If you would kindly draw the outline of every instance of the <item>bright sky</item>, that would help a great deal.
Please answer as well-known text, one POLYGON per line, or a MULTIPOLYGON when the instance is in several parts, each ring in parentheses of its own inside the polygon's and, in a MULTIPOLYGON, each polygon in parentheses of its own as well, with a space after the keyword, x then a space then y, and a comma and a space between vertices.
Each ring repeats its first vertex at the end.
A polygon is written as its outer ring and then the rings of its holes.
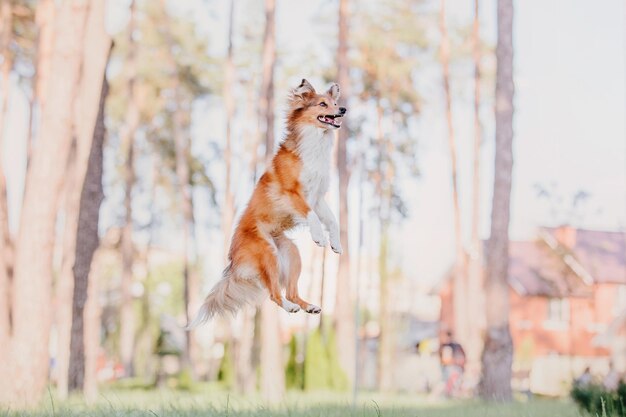
MULTIPOLYGON (((592 2, 584 0, 524 0, 515 2, 515 79, 516 83, 515 154, 511 233, 514 239, 532 238, 535 227, 553 222, 545 201, 536 198, 534 185, 554 185, 568 199, 581 188, 592 194, 576 226, 622 231, 626 226, 625 32, 623 0, 592 2)), ((396 231, 394 259, 411 279, 427 285, 437 280, 450 265, 453 252, 451 193, 441 85, 439 67, 425 68, 419 82, 426 103, 419 124, 419 164, 422 175, 417 179, 401 179, 411 215, 396 231)), ((277 33, 280 64, 300 61, 312 49, 325 65, 332 62, 334 55, 335 18, 334 1, 278 1, 277 33), (332 39, 328 44, 319 41, 326 37, 332 39)), ((454 101, 455 125, 459 147, 461 192, 464 226, 469 235, 472 123, 471 92, 468 77, 452 79, 454 92, 461 92, 454 101)), ((4 154, 13 214, 19 205, 24 161, 27 105, 23 95, 14 94, 4 154)), ((192 1, 176 4, 181 13, 192 13, 199 25, 199 31, 208 35, 215 51, 222 52, 225 46, 227 0, 218 0, 208 9, 206 1, 192 1)), ((482 235, 488 236, 493 162, 493 114, 490 103, 486 101, 482 114, 485 130, 482 158, 482 235)), ((204 153, 208 140, 223 137, 223 118, 218 101, 212 100, 194 129, 195 151, 204 153)), ((286 93, 286 87, 304 77, 320 82, 314 75, 317 61, 305 63, 301 74, 278 73, 277 102, 281 103, 286 93)), ((483 35, 486 42, 495 45, 495 0, 485 0, 481 2, 483 35)), ((448 5, 450 23, 469 24, 472 12, 470 0, 449 0, 448 5)), ((200 246, 217 265, 222 254, 211 250, 221 237, 200 231, 200 246)), ((111 5, 110 28, 123 28, 127 1, 115 0, 111 5)), ((259 2, 239 2, 237 21, 261 12, 259 2)), ((239 198, 243 202, 249 194, 249 187, 241 178, 239 198)), ((215 212, 198 213, 201 221, 216 223, 215 212)), ((305 232, 298 232, 304 248, 310 246, 305 232)), ((217 165, 211 168, 219 182, 221 167, 217 165)), ((452 75, 467 74, 467 69, 459 68, 452 75)), ((356 208, 356 195, 351 195, 351 201, 356 208)), ((264 19, 259 16, 259 33, 264 19)))

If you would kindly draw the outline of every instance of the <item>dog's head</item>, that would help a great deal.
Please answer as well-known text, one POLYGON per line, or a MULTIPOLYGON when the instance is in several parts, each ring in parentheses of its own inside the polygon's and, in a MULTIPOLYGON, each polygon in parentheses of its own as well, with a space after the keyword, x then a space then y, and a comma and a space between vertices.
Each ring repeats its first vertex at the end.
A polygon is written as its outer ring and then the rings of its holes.
POLYGON ((339 107, 337 101, 340 95, 339 85, 333 84, 326 93, 318 94, 313 87, 307 80, 303 79, 300 85, 296 88, 292 90, 289 99, 289 105, 288 122, 292 125, 309 125, 324 129, 337 129, 341 127, 341 119, 347 111, 345 107, 339 107))

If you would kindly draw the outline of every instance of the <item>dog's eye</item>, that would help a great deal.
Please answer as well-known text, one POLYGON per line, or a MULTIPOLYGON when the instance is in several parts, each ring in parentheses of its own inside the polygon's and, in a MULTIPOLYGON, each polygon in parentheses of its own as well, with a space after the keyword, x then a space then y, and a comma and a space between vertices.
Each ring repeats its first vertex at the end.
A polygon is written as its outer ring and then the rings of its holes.
POLYGON ((327 107, 327 104, 325 102, 321 102, 319 105, 322 107, 327 107))

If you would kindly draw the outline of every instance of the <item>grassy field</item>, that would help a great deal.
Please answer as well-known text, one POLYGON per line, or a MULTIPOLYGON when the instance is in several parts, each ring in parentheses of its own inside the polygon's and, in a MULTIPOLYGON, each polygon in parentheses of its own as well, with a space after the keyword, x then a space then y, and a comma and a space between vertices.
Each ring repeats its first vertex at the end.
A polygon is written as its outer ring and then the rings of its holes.
POLYGON ((206 387, 193 393, 173 390, 128 390, 112 389, 104 390, 95 404, 87 405, 81 400, 77 398, 60 403, 51 394, 48 399, 39 409, 30 411, 0 410, 0 416, 14 417, 19 416, 32 417, 99 416, 202 417, 266 417, 273 416, 298 417, 481 417, 581 417, 580 413, 571 402, 555 400, 534 400, 506 405, 489 405, 472 401, 463 402, 432 400, 427 398, 404 395, 387 396, 375 393, 361 393, 357 405, 353 407, 348 397, 332 393, 325 394, 321 393, 313 394, 294 392, 289 393, 284 403, 274 407, 265 407, 260 399, 255 397, 239 397, 220 390, 206 387))

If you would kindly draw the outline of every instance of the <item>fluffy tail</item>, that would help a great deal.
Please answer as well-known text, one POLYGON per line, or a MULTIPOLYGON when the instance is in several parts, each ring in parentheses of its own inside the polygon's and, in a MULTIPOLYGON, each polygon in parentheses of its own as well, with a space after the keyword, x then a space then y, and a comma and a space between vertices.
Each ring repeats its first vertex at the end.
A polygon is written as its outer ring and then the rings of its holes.
POLYGON ((230 265, 224 272, 223 277, 212 289, 201 306, 195 318, 187 325, 186 330, 191 330, 211 319, 216 315, 222 315, 226 313, 235 314, 244 304, 256 304, 264 293, 256 279, 246 279, 238 277, 231 273, 230 265))

